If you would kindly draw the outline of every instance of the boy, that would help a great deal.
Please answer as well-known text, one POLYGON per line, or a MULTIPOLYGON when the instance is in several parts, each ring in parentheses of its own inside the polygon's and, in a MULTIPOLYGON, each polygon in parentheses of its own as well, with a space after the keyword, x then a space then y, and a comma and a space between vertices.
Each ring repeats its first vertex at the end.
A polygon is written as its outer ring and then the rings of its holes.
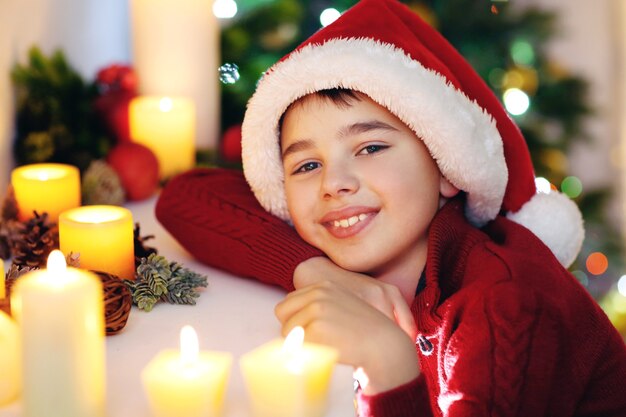
POLYGON ((260 82, 249 104, 243 126, 243 159, 245 176, 262 208, 293 225, 310 247, 299 242, 289 228, 257 208, 237 174, 217 171, 196 171, 173 180, 161 195, 156 216, 193 255, 214 266, 296 290, 275 308, 284 332, 303 324, 308 339, 337 347, 341 360, 359 370, 359 412, 365 416, 518 416, 626 416, 623 381, 626 376, 626 350, 622 340, 595 303, 562 266, 573 262, 582 241, 582 223, 576 206, 560 193, 537 194, 524 139, 491 92, 462 58, 443 38, 395 0, 363 0, 272 68, 260 82), (342 270, 320 261, 320 251, 342 270), (321 263, 327 274, 312 267, 321 263))

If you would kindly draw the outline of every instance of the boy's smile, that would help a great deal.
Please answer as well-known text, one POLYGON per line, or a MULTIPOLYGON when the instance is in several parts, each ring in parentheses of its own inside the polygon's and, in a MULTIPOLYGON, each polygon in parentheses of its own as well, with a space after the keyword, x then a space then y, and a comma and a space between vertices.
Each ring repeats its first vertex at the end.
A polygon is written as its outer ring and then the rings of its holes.
POLYGON ((368 207, 350 207, 346 209, 330 212, 325 215, 320 221, 335 238, 347 238, 355 235, 367 226, 372 221, 378 210, 368 207))
POLYGON ((357 99, 350 99, 349 104, 335 103, 331 99, 313 95, 304 98, 290 107, 285 114, 281 130, 281 147, 288 209, 297 231, 306 241, 322 250, 338 265, 349 270, 368 273, 384 280, 410 276, 419 277, 425 261, 428 227, 438 208, 440 189, 447 182, 440 174, 437 166, 424 145, 409 128, 390 112, 360 93, 357 99))

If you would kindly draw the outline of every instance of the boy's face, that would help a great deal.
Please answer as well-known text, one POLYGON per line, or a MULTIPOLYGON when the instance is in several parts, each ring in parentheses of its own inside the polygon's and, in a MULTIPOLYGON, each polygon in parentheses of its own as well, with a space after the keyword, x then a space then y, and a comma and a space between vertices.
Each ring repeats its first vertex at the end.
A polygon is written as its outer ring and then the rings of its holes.
POLYGON ((304 240, 323 251, 338 265, 349 270, 368 273, 377 276, 395 271, 410 271, 412 264, 425 259, 428 227, 438 208, 441 183, 441 173, 425 146, 408 127, 386 109, 364 96, 347 106, 337 106, 331 100, 309 95, 286 112, 281 131, 281 148, 285 178, 285 188, 288 208, 296 230, 304 240))

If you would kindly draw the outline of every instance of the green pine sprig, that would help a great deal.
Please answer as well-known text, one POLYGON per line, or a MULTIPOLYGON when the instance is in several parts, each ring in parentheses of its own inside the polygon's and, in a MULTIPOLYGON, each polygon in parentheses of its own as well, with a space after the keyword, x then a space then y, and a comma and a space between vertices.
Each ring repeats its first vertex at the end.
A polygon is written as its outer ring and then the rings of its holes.
POLYGON ((124 280, 132 295, 134 304, 141 310, 150 311, 160 301, 176 304, 195 305, 199 294, 196 288, 208 286, 207 277, 192 271, 175 262, 170 262, 162 256, 155 254, 151 254, 146 258, 142 258, 137 268, 136 281, 124 280))

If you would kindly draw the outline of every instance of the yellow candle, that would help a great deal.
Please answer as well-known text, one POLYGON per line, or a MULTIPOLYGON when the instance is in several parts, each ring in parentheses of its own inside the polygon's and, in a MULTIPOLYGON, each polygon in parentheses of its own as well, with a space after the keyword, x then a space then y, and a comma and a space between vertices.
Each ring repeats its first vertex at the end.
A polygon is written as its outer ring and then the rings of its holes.
POLYGON ((17 398, 21 386, 21 382, 19 368, 20 361, 19 357, 18 328, 13 319, 0 310, 0 402, 0 406, 8 403, 17 398))
POLYGON ((33 211, 48 213, 50 220, 56 222, 60 213, 64 210, 80 206, 81 201, 80 186, 80 176, 78 168, 69 165, 49 163, 20 166, 12 171, 11 180, 19 210, 18 217, 23 221, 33 217, 33 211))
POLYGON ((337 351, 325 346, 307 343, 303 343, 304 333, 302 327, 296 327, 284 340, 275 340, 265 344, 241 357, 240 365, 246 384, 251 402, 252 412, 255 417, 320 417, 325 414, 328 387, 338 355, 337 351))
POLYGON ((56 249, 49 256, 47 269, 30 272, 18 279, 11 294, 12 310, 20 329, 23 385, 23 417, 103 417, 105 413, 105 359, 103 291, 101 281, 95 274, 73 268, 67 268, 63 254, 56 249))
POLYGON ((134 246, 132 213, 127 209, 116 206, 93 205, 95 206, 84 206, 63 212, 59 218, 59 232, 60 248, 63 253, 67 254, 71 252, 80 254, 80 268, 106 272, 125 279, 134 279, 134 246))
POLYGON ((154 152, 159 162, 161 178, 168 178, 193 167, 195 162, 195 123, 196 117, 194 104, 190 99, 181 97, 175 98, 151 96, 142 96, 133 99, 129 106, 129 114, 130 132, 132 140, 148 147, 154 152))
POLYGON ((4 263, 2 259, 0 259, 0 300, 2 300, 7 297, 6 296, 6 277, 4 269, 4 263))
POLYGON ((141 374, 147 396, 154 415, 158 417, 215 417, 221 415, 226 387, 232 363, 232 355, 228 353, 203 351, 199 352, 198 340, 194 329, 190 326, 186 326, 181 330, 180 339, 180 351, 174 350, 166 350, 159 353, 148 365, 141 374))
POLYGON ((132 55, 133 66, 141 82, 142 93, 153 95, 173 95, 190 97, 194 102, 198 116, 196 142, 199 148, 216 148, 219 140, 220 100, 220 88, 218 73, 218 68, 221 64, 219 40, 220 25, 212 9, 214 0, 132 0, 128 2, 131 21, 132 55))

